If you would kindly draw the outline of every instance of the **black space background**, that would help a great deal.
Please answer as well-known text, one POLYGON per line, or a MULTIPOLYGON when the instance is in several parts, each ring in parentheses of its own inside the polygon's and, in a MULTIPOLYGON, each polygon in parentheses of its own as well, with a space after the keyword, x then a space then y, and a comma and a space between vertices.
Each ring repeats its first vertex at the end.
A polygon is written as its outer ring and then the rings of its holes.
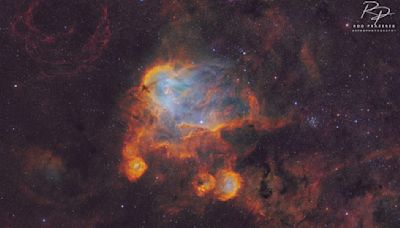
MULTIPOLYGON (((217 203, 209 206, 201 217, 186 210, 178 216, 165 219, 153 197, 163 190, 141 184, 130 184, 118 171, 123 137, 126 126, 120 116, 119 102, 131 87, 138 84, 143 71, 154 58, 162 43, 162 37, 169 26, 170 18, 160 15, 161 5, 159 1, 146 0, 96 1, 53 1, 39 11, 34 22, 41 32, 50 34, 62 32, 65 24, 76 24, 74 38, 61 46, 67 52, 59 51, 71 64, 65 69, 56 64, 44 62, 26 52, 26 43, 36 39, 28 36, 16 37, 11 28, 12 21, 28 8, 31 1, 0 0, 0 227, 7 227, 199 227, 250 227, 255 224, 253 216, 229 203, 217 203), (66 172, 61 181, 54 183, 39 175, 24 173, 23 164, 26 150, 33 147, 55 151, 65 164, 66 172), (108 7, 111 36, 107 45, 101 53, 89 52, 97 59, 84 62, 78 48, 94 33, 104 4, 108 7)), ((257 92, 272 103, 267 111, 272 115, 284 115, 290 110, 294 110, 295 122, 282 129, 265 134, 259 139, 257 149, 241 165, 246 166, 259 165, 257 161, 271 158, 279 165, 294 152, 312 156, 315 152, 323 154, 326 160, 347 164, 346 168, 334 175, 327 175, 321 186, 320 204, 306 219, 313 225, 335 227, 343 219, 338 215, 353 197, 386 189, 398 194, 390 198, 379 198, 372 209, 374 225, 385 227, 400 227, 400 208, 392 206, 399 201, 400 141, 400 77, 399 73, 400 33, 352 33, 344 25, 356 21, 361 11, 361 1, 238 1, 210 1, 206 2, 213 8, 212 18, 207 18, 209 14, 193 16, 193 26, 202 29, 198 39, 201 52, 215 57, 233 60, 240 59, 242 48, 250 53, 261 49, 260 44, 251 41, 259 35, 250 33, 248 28, 233 26, 245 18, 256 20, 269 8, 278 7, 294 31, 283 36, 273 48, 283 60, 276 68, 281 76, 294 71, 299 74, 296 83, 288 85, 285 80, 257 92), (298 56, 304 40, 308 40, 319 69, 319 82, 310 83, 306 73, 300 71, 298 56), (391 151, 392 158, 356 165, 361 158, 375 151, 391 151), (320 213, 325 207, 325 202, 338 210, 328 214, 320 213), (382 177, 378 182, 369 178, 375 175, 382 177), (221 37, 225 38, 215 46, 213 41, 221 37), (310 120, 314 118, 319 122, 314 126, 310 120)), ((251 85, 258 85, 265 79, 273 79, 273 73, 248 76, 251 85)), ((398 1, 386 1, 395 13, 400 12, 398 1)), ((281 227, 294 227, 287 217, 281 216, 281 227)), ((198 11, 195 5, 184 3, 188 10, 198 11)), ((395 14, 389 21, 399 23, 399 15, 395 14)), ((44 52, 38 55, 42 58, 53 58, 44 52)), ((238 61, 238 67, 245 67, 245 63, 238 61)), ((189 39, 185 45, 195 41, 189 39)))

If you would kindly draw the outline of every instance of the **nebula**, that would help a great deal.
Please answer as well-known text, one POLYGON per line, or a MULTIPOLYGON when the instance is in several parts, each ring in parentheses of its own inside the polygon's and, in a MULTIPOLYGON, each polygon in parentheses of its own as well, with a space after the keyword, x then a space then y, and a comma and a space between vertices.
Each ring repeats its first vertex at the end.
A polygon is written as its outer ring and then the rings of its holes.
POLYGON ((241 186, 241 182, 242 182, 240 175, 234 172, 225 170, 221 170, 217 175, 217 188, 215 193, 218 199, 222 201, 226 201, 231 199, 235 197, 241 186))
POLYGON ((382 27, 392 27, 390 31, 370 32, 353 31, 356 27, 370 22, 372 15, 362 15, 363 3, 354 1, 216 0, 190 1, 186 0, 3 0, 0 9, 0 184, 0 227, 294 227, 400 227, 400 145, 400 118, 399 35, 395 28, 399 17, 392 2, 378 2, 395 13, 377 22, 382 27))
MULTIPOLYGON (((57 76, 70 77, 89 70, 91 66, 101 55, 108 45, 111 35, 109 20, 108 6, 105 4, 100 6, 99 9, 90 9, 98 13, 97 25, 94 25, 93 32, 89 34, 86 26, 84 27, 79 23, 77 18, 68 20, 69 24, 64 25, 63 30, 51 31, 47 28, 52 25, 41 24, 47 13, 50 18, 55 13, 64 2, 56 1, 51 2, 40 0, 32 0, 26 9, 21 6, 21 11, 14 18, 11 24, 11 32, 14 37, 24 45, 26 53, 37 63, 38 68, 41 72, 41 76, 46 78, 57 76)), ((84 4, 74 3, 70 3, 69 7, 64 8, 64 10, 82 10, 90 6, 84 4)))
MULTIPOLYGON (((162 169, 158 164, 169 160, 184 161, 182 168, 187 171, 178 174, 183 178, 191 179, 184 188, 191 192, 183 194, 198 196, 198 200, 210 202, 214 199, 221 201, 227 201, 240 197, 244 199, 249 197, 242 194, 247 184, 237 169, 238 159, 242 159, 254 149, 254 143, 238 143, 236 139, 249 137, 284 126, 288 123, 288 119, 273 120, 261 114, 258 101, 254 92, 248 87, 233 77, 234 73, 229 63, 223 63, 217 60, 210 60, 206 62, 180 61, 158 61, 145 72, 139 85, 131 89, 122 103, 122 108, 128 111, 123 112, 128 123, 122 154, 123 158, 120 169, 129 181, 138 182, 148 172, 155 176, 159 185, 164 180, 157 179, 162 169)), ((194 208, 197 200, 182 199, 190 202, 194 208)), ((167 176, 166 179, 176 179, 176 176, 167 176)), ((243 202, 238 204, 247 207, 243 202)))

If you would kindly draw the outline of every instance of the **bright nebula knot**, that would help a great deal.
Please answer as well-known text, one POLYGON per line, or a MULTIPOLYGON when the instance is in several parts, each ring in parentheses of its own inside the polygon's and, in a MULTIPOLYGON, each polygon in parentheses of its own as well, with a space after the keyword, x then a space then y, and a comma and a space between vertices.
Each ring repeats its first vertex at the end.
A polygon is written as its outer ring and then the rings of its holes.
POLYGON ((193 184, 193 186, 195 190, 196 195, 200 197, 202 197, 204 196, 215 188, 216 182, 215 178, 211 174, 205 173, 201 173, 194 179, 193 184))
POLYGON ((225 170, 221 170, 217 175, 217 187, 215 193, 218 199, 222 201, 226 201, 231 199, 238 195, 237 194, 241 186, 242 179, 239 174, 232 171, 225 170))
POLYGON ((135 181, 137 180, 144 174, 148 167, 144 160, 142 158, 138 157, 134 157, 127 160, 124 165, 124 170, 127 176, 130 181, 135 181))

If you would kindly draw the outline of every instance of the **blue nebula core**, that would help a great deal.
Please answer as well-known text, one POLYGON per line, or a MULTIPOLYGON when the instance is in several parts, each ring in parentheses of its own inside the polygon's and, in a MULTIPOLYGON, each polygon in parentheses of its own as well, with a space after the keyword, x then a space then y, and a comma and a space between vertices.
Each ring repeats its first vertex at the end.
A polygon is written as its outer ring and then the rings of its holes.
POLYGON ((211 64, 202 64, 194 67, 186 68, 177 68, 172 71, 161 71, 154 75, 153 79, 155 83, 154 92, 154 96, 156 100, 165 110, 164 119, 169 119, 178 124, 182 123, 200 125, 211 127, 219 123, 242 117, 248 114, 249 110, 249 106, 241 97, 241 91, 236 84, 233 83, 223 65, 211 64), (165 116, 169 114, 169 118, 165 116))
POLYGON ((235 187, 235 184, 234 184, 232 179, 230 178, 226 180, 225 181, 223 185, 223 192, 225 192, 225 193, 234 191, 235 187))

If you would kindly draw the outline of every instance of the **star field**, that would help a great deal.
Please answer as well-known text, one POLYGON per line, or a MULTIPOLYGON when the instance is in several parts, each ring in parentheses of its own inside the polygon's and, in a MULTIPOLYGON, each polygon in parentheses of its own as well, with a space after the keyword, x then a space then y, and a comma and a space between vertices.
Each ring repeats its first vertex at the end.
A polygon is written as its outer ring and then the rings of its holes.
MULTIPOLYGON (((400 33, 396 31, 376 32, 353 32, 356 25, 374 23, 369 14, 360 17, 366 5, 362 1, 212 0, 197 1, 171 0, 70 1, 64 0, 2 0, 0 6, 0 170, 0 227, 400 227, 400 84, 399 69, 400 33)), ((379 19, 378 24, 398 25, 399 19, 395 1, 379 1, 380 6, 389 7, 394 13, 379 19)))

